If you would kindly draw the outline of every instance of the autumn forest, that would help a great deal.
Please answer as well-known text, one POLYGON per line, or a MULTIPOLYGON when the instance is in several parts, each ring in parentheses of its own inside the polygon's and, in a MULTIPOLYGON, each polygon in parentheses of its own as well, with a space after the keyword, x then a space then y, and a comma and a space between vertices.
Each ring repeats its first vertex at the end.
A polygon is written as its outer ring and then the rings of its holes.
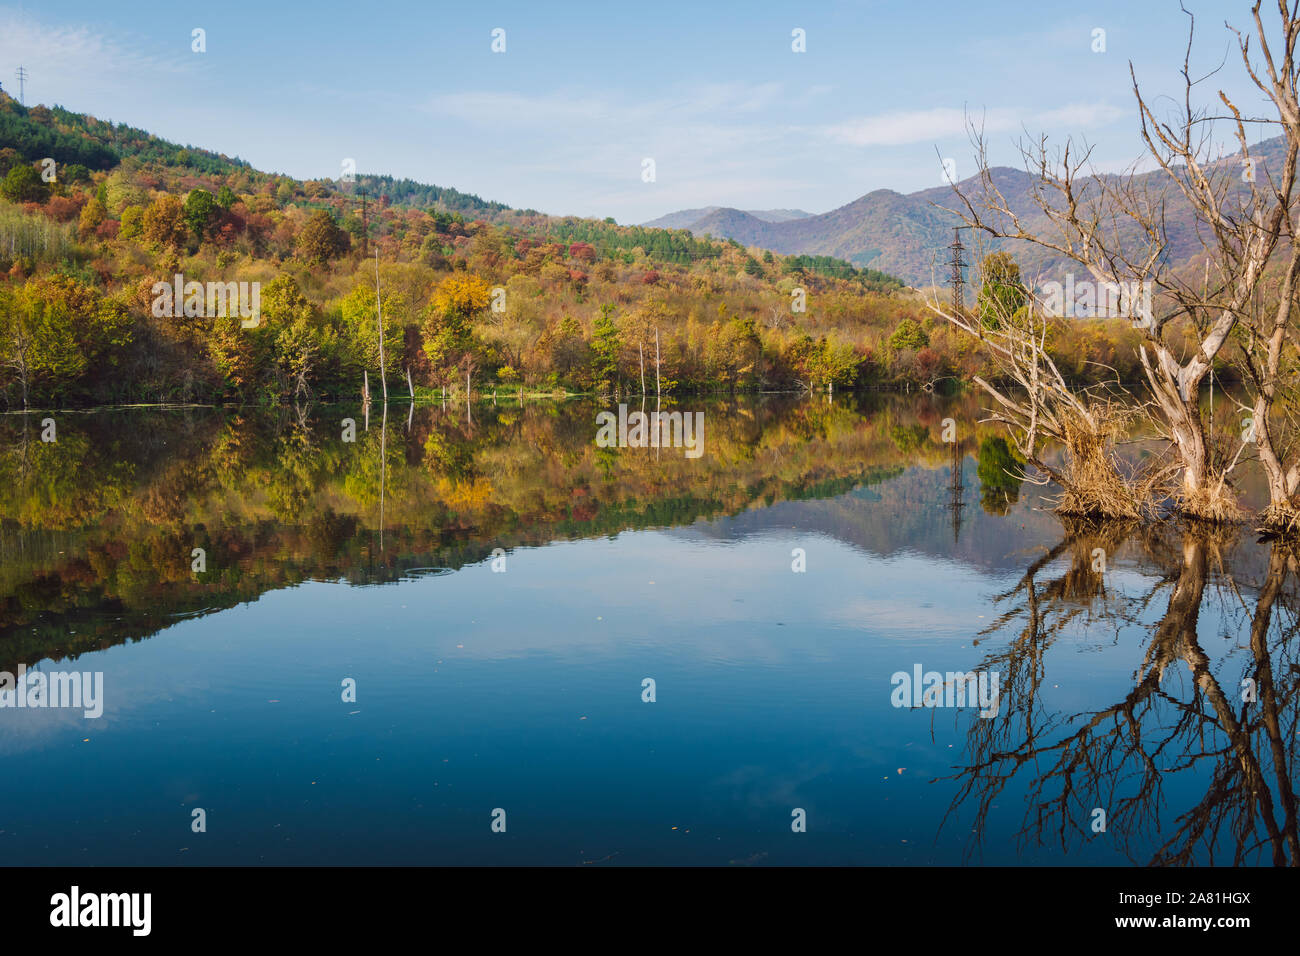
MULTIPOLYGON (((276 403, 359 397, 367 379, 405 395, 483 394, 660 394, 903 386, 950 387, 974 374, 996 374, 976 344, 927 311, 920 294, 893 277, 825 256, 783 256, 687 232, 547 216, 442 188, 374 175, 304 182, 257 171, 241 160, 161 141, 143 131, 42 105, 28 108, 0 93, 0 400, 11 409, 138 403, 276 403), (259 283, 261 320, 251 329, 234 312, 155 308, 156 283, 259 283), (383 294, 383 375, 376 312, 376 283, 383 294)), ((1075 380, 1137 376, 1135 334, 1122 319, 1055 327, 1052 351, 1075 380)))

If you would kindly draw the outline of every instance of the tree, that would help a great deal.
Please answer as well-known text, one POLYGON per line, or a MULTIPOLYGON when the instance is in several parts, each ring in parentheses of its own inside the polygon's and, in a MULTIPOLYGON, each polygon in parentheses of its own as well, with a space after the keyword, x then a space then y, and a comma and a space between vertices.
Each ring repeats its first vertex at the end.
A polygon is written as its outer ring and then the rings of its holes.
POLYGON ((138 206, 128 206, 121 211, 119 236, 124 239, 137 237, 141 235, 143 230, 143 217, 145 210, 138 206))
POLYGON ((64 276, 50 280, 32 280, 14 292, 7 292, 0 300, 0 364, 9 369, 20 384, 25 408, 31 391, 38 391, 42 397, 55 397, 72 386, 87 368, 87 356, 80 346, 77 324, 77 297, 67 293, 79 291, 74 281, 64 276))
POLYGON ((997 406, 986 420, 1004 425, 1019 457, 1039 471, 1036 483, 1056 482, 1062 490, 1055 509, 1064 515, 1131 520, 1141 517, 1148 504, 1149 477, 1132 478, 1119 464, 1115 449, 1135 413, 1104 388, 1073 389, 1046 346, 1053 321, 1032 307, 995 315, 988 326, 977 317, 954 310, 934 297, 927 305, 969 336, 981 340, 997 371, 993 382, 977 374, 972 379, 993 398, 997 406), (1045 439, 1058 443, 1065 450, 1061 462, 1047 459, 1045 439), (1006 388, 1003 383, 1013 383, 1017 388, 1006 388))
POLYGON ((982 266, 982 282, 977 301, 977 309, 982 325, 987 328, 996 328, 1000 316, 1013 315, 1027 303, 1028 292, 1021 279, 1020 266, 1008 252, 995 252, 985 257, 982 266))
POLYGON ((324 210, 314 211, 297 238, 297 246, 300 257, 309 264, 324 264, 347 251, 350 247, 350 240, 346 232, 339 228, 331 214, 324 210))
POLYGON ((590 355, 590 349, 584 337, 581 325, 572 315, 566 315, 544 335, 540 344, 549 358, 551 370, 559 381, 566 381, 574 377, 587 365, 590 355))
POLYGON ((889 347, 895 351, 918 350, 929 345, 929 336, 917 321, 906 317, 898 325, 889 340, 889 347))
MULTIPOLYGON (((1234 30, 1246 72, 1277 116, 1245 118, 1223 90, 1216 96, 1227 112, 1193 103, 1198 93, 1191 58, 1195 20, 1189 12, 1188 47, 1182 64, 1183 90, 1172 113, 1147 101, 1130 66, 1143 143, 1162 178, 1157 186, 1145 177, 1099 175, 1090 167, 1090 152, 1067 139, 1062 147, 1049 147, 1046 136, 1020 147, 1026 170, 1035 180, 1033 217, 1049 225, 1040 229, 1017 203, 1009 203, 999 189, 982 132, 971 133, 978 156, 977 186, 964 192, 954 187, 964 223, 991 238, 1027 242, 1079 266, 1099 285, 1132 289, 1146 283, 1161 314, 1137 315, 1143 340, 1138 352, 1150 401, 1143 409, 1175 453, 1173 499, 1185 514, 1214 521, 1237 517, 1238 507, 1226 488, 1228 464, 1212 460, 1201 411, 1201 387, 1221 350, 1252 309, 1277 252, 1282 251, 1288 291, 1282 309, 1255 329, 1265 340, 1291 325, 1290 289, 1300 263, 1300 249, 1292 240, 1300 228, 1294 204, 1297 158, 1300 153, 1300 96, 1295 56, 1300 24, 1295 8, 1279 2, 1279 41, 1271 43, 1256 1, 1252 9, 1254 38, 1234 30), (1174 227, 1202 246, 1192 260, 1213 263, 1214 277, 1177 270, 1168 255, 1174 227), (1261 176, 1246 175, 1261 122, 1282 131, 1282 145, 1261 176), (1227 119, 1239 148, 1240 163, 1222 159, 1214 124, 1227 119), (1194 223, 1171 225, 1166 215, 1171 197, 1177 197, 1191 209, 1194 223), (1249 48, 1252 39, 1259 42, 1255 61, 1249 48)), ((1024 436, 1043 423, 1038 413, 1054 403, 1065 413, 1060 394, 1048 395, 1036 380, 1027 403, 981 382, 1024 436)), ((1019 354, 1001 356, 1031 375, 1044 370, 1059 383, 1043 335, 1020 334, 998 346, 1019 354)), ((1270 495, 1281 509, 1294 509, 1285 465, 1273 466, 1263 445, 1260 458, 1270 475, 1270 495)), ((939 304, 931 309, 978 338, 985 334, 939 304)), ((1086 424, 1093 401, 1081 395, 1067 414, 1086 424)), ((1269 406, 1268 390, 1260 390, 1260 408, 1269 406)))
POLYGON ((855 384, 860 358, 849 344, 835 344, 823 337, 818 341, 817 345, 810 353, 806 368, 809 380, 814 384, 824 383, 849 387, 855 384))
POLYGON ((592 375, 594 385, 604 393, 615 391, 620 381, 618 356, 621 348, 620 332, 613 318, 614 306, 606 304, 601 306, 600 316, 594 321, 591 347, 593 356, 592 361, 592 375))
POLYGON ((704 360, 704 375, 709 381, 733 390, 738 387, 753 383, 761 353, 761 341, 753 319, 734 317, 725 322, 719 321, 711 324, 705 337, 704 360))
POLYGON ((207 344, 213 363, 228 385, 242 395, 258 381, 261 364, 258 345, 261 338, 262 327, 253 330, 243 329, 238 315, 213 317, 207 344))
POLYGON ((29 318, 33 349, 29 357, 34 383, 45 390, 45 394, 62 393, 100 378, 111 378, 114 365, 132 340, 132 319, 123 304, 112 298, 105 297, 95 288, 68 275, 55 274, 30 279, 20 292, 20 299, 29 318))
POLYGON ((31 363, 30 358, 32 343, 31 325, 29 316, 25 314, 18 296, 8 285, 0 285, 0 367, 7 368, 20 387, 23 410, 28 409, 31 380, 31 363))
POLYGON ((323 325, 319 312, 303 293, 292 276, 281 275, 261 291, 260 315, 274 333, 273 356, 281 387, 286 390, 292 389, 295 398, 308 395, 321 362, 335 347, 338 338, 323 325))
POLYGON ((0 185, 0 192, 11 202, 44 202, 49 196, 49 187, 34 168, 24 163, 20 163, 10 169, 4 180, 0 185))
POLYGON ((431 365, 445 380, 453 368, 472 374, 478 367, 479 345, 473 332, 471 318, 485 309, 490 301, 491 289, 485 281, 472 274, 451 275, 439 283, 425 312, 421 330, 425 353, 431 365))
POLYGON ((184 203, 183 212, 186 224, 197 239, 202 240, 208 233, 215 216, 218 205, 216 198, 209 192, 203 189, 194 189, 188 195, 184 203))
POLYGON ((467 319, 477 314, 486 308, 490 302, 491 288, 486 281, 473 274, 449 276, 441 281, 435 289, 432 297, 431 306, 432 310, 446 317, 456 317, 467 319))
POLYGON ((144 212, 142 222, 142 236, 148 242, 161 248, 168 247, 179 249, 183 247, 187 239, 187 233, 183 205, 178 198, 169 194, 163 194, 156 198, 144 212))
MULTIPOLYGON (((341 344, 345 352, 346 372, 354 380, 361 377, 362 369, 373 371, 379 369, 378 318, 376 314, 376 297, 374 284, 359 276, 357 283, 339 303, 342 326, 340 332, 341 344)), ((400 367, 404 330, 400 323, 392 320, 400 307, 396 290, 389 288, 384 291, 382 302, 384 317, 384 356, 386 372, 396 372, 400 367)))
POLYGON ((83 237, 90 236, 105 218, 106 211, 102 203, 97 198, 91 198, 82 209, 80 214, 78 232, 83 237))

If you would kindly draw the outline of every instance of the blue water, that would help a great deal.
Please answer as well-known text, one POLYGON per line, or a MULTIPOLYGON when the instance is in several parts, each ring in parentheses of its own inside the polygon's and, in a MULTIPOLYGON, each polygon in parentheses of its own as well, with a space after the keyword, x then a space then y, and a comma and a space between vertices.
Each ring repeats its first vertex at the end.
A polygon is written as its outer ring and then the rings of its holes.
MULTIPOLYGON (((1138 760, 1076 779, 1062 815, 1038 830, 1039 809, 1053 794, 1054 743, 1133 693, 1169 599, 1169 574, 1129 543, 1109 558, 1104 597, 1073 602, 1032 645, 1038 691, 1031 702, 1013 692, 1006 652, 1021 632, 1026 596, 1000 600, 1065 532, 1030 494, 1003 516, 980 511, 973 455, 962 462, 968 505, 956 541, 950 509, 922 505, 903 523, 898 509, 939 497, 949 485, 947 468, 913 464, 894 477, 827 497, 765 504, 688 523, 509 547, 501 573, 487 556, 443 573, 409 573, 382 584, 308 579, 199 616, 174 616, 149 637, 39 664, 43 670, 103 671, 106 715, 95 721, 69 710, 0 710, 0 858, 9 864, 992 864, 1021 865, 1146 863, 1179 828, 1179 816, 1209 794, 1227 737, 1182 660, 1169 664, 1154 703, 1133 722, 1158 762, 1158 790, 1133 806, 1145 780, 1138 760), (986 721, 973 708, 895 708, 889 676, 920 664, 925 671, 1002 670, 1001 714, 986 721), (1036 745, 978 818, 979 795, 961 796, 960 770, 980 761, 979 734, 998 734, 998 754, 1036 745), (1198 730, 1160 748, 1182 707, 1196 710, 1198 730), (1107 831, 1092 831, 1094 807, 1107 810, 1107 831), (206 832, 191 831, 193 809, 206 811, 206 832), (356 680, 356 703, 342 700, 344 679, 356 680), (791 830, 794 810, 806 812, 806 833, 791 830), (804 549, 806 572, 792 571, 793 550, 804 549), (656 700, 642 700, 643 678, 654 679, 656 700), (492 830, 495 809, 505 810, 505 833, 492 830)), ((1228 694, 1251 672, 1247 615, 1213 572, 1194 632, 1228 694)), ((1282 602, 1271 638, 1276 679, 1293 686, 1294 611, 1282 602)), ((1243 841, 1227 832, 1190 844, 1194 862, 1230 862, 1243 841)), ((1247 542, 1240 587, 1249 610, 1266 547, 1247 542)), ((1282 710, 1287 760, 1295 761, 1295 694, 1282 710)), ((1255 833, 1241 863, 1270 863, 1263 825, 1255 833)), ((1082 751, 1101 766, 1123 731, 1112 731, 1082 751)), ((1256 726, 1252 744, 1279 799, 1267 740, 1256 726)), ((114 609, 89 607, 81 624, 113 628, 114 609)), ((1040 587, 1070 567, 1068 554, 1043 568, 1040 587)))

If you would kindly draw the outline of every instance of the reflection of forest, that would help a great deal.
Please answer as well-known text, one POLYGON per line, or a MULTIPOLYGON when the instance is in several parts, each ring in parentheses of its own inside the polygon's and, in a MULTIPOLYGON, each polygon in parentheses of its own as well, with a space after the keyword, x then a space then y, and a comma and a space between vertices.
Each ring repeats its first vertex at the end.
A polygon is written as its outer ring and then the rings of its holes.
POLYGON ((23 661, 73 654, 154 633, 180 616, 227 608, 269 590, 312 579, 382 584, 418 567, 456 568, 484 558, 494 550, 642 528, 678 526, 781 501, 829 498, 898 475, 908 466, 942 469, 954 461, 953 448, 940 440, 944 417, 958 422, 959 453, 973 455, 983 433, 973 400, 862 396, 828 402, 820 396, 703 403, 707 427, 704 457, 688 460, 679 449, 599 448, 594 444, 596 406, 588 403, 482 406, 473 410, 427 407, 367 419, 358 408, 317 408, 310 416, 277 410, 127 410, 60 417, 56 443, 42 443, 36 419, 0 418, 0 661, 23 661), (192 548, 206 550, 206 573, 191 571, 192 548), (356 442, 342 441, 344 417, 356 419, 356 442))
MULTIPOLYGON (((381 585, 426 568, 456 569, 510 548, 726 517, 700 529, 716 537, 790 527, 828 533, 865 552, 888 553, 904 548, 998 569, 1057 521, 1026 509, 1015 459, 994 432, 979 426, 975 399, 820 396, 705 403, 706 454, 689 460, 678 449, 600 448, 594 443, 596 406, 588 403, 431 408, 366 417, 358 409, 322 408, 307 417, 277 410, 129 410, 61 417, 57 443, 44 444, 35 419, 0 418, 0 667, 63 657, 154 634, 181 618, 216 611, 310 579, 381 585), (207 571, 192 572, 192 548, 205 549, 207 571), (957 447, 941 441, 947 418, 956 422, 957 447), (356 418, 356 442, 342 441, 345 417, 356 418)), ((1022 841, 1087 841, 1093 807, 1107 809, 1107 838, 1143 862, 1299 862, 1293 772, 1298 691, 1296 553, 1228 534, 1156 526, 1067 524, 1060 542, 1022 571, 1018 584, 998 600, 1005 611, 979 640, 989 651, 981 667, 1001 672, 1002 717, 973 721, 953 813, 974 813, 974 850, 991 807, 1011 784, 1029 789, 1022 841), (1108 632, 1119 647, 1142 633, 1131 690, 1109 706, 1079 715, 1053 710, 1046 663, 1054 645, 1083 622, 1108 632), (1164 805, 1188 778, 1197 781, 1197 797, 1171 821, 1164 805), (1219 622, 1240 647, 1198 636, 1196 625, 1219 622), (1115 586, 1115 572, 1147 583, 1145 593, 1129 595, 1115 586), (1245 679, 1253 681, 1255 700, 1242 700, 1245 679), (1100 552, 1110 570, 1094 570, 1100 552)))
POLYGON ((1297 663, 1297 552, 1284 544, 1248 545, 1234 534, 1191 528, 1067 524, 1062 541, 1030 565, 1015 587, 998 598, 1006 612, 982 634, 982 643, 1005 637, 980 666, 1001 673, 1004 719, 972 721, 968 737, 968 764, 956 776, 960 786, 951 813, 964 809, 974 813, 972 851, 979 845, 991 807, 1014 781, 1028 790, 1020 836, 1022 846, 1055 842, 1064 850, 1093 838, 1111 841, 1135 862, 1156 865, 1208 864, 1300 865, 1294 781, 1300 667, 1297 663), (1133 630, 1142 635, 1142 655, 1135 654, 1132 688, 1114 703, 1078 714, 1058 713, 1042 698, 1051 696, 1047 662, 1054 646, 1084 620, 1113 631, 1118 644, 1129 647, 1133 630), (1128 595, 1112 588, 1097 556, 1105 554, 1110 567, 1125 559, 1148 574, 1144 591, 1128 595), (1107 813, 1104 837, 1091 830, 1096 807, 1107 813), (1224 631, 1207 639, 1202 607, 1224 631), (1255 551, 1266 560, 1239 560, 1241 550, 1255 551))

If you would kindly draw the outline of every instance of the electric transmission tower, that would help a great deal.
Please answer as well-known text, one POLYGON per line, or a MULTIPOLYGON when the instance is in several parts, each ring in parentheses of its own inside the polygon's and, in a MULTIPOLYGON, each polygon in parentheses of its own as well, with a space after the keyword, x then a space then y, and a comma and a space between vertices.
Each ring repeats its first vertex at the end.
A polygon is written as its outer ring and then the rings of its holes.
POLYGON ((956 314, 960 315, 964 310, 964 277, 963 270, 965 266, 963 255, 965 248, 960 239, 960 230, 970 227, 960 226, 954 228, 954 239, 948 248, 951 252, 950 264, 951 270, 952 306, 956 314))
POLYGON ((25 105, 25 80, 30 76, 21 64, 16 71, 16 76, 19 82, 20 100, 20 105, 25 105))

